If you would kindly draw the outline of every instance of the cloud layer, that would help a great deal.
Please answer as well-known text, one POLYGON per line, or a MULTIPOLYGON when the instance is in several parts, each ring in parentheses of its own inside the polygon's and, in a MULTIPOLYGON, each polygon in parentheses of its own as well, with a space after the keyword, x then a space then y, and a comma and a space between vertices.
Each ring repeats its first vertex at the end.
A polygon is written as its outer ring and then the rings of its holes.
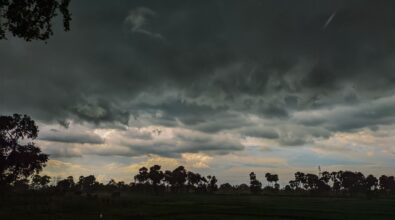
POLYGON ((2 114, 27 113, 40 122, 40 141, 47 152, 58 158, 70 158, 91 155, 136 157, 150 155, 181 159, 184 154, 203 154, 209 157, 220 157, 234 153, 249 152, 250 148, 265 152, 284 147, 288 149, 296 147, 329 151, 347 148, 347 144, 334 141, 339 134, 354 135, 360 132, 371 132, 374 137, 384 131, 394 134, 389 128, 395 123, 394 24, 395 18, 394 3, 387 1, 374 2, 370 1, 225 1, 195 2, 174 0, 164 3, 160 1, 120 1, 114 2, 98 1, 94 6, 86 2, 72 2, 73 17, 72 31, 65 33, 59 30, 47 44, 39 42, 26 43, 13 38, 0 42, 1 65, 0 110, 2 114))

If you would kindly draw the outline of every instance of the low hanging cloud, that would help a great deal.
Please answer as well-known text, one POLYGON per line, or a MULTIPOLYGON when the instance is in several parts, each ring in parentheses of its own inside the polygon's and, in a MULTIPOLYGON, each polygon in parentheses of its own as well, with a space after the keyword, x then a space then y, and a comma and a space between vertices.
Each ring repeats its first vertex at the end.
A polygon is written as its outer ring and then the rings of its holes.
POLYGON ((321 126, 333 131, 351 131, 367 127, 374 128, 379 125, 393 124, 395 121, 395 115, 392 113, 395 112, 395 96, 391 96, 387 97, 381 97, 377 99, 368 101, 354 105, 344 105, 338 106, 328 109, 321 109, 295 113, 294 118, 295 121, 306 125, 321 126))
POLYGON ((56 142, 74 144, 102 144, 106 141, 101 137, 85 127, 79 126, 72 126, 69 130, 61 127, 54 128, 43 126, 39 134, 38 139, 44 141, 56 142))
POLYGON ((127 148, 130 155, 135 156, 149 154, 171 157, 178 157, 183 153, 204 153, 214 155, 226 154, 230 152, 243 150, 244 146, 236 138, 225 135, 212 135, 200 132, 179 128, 169 128, 161 127, 161 135, 155 136, 150 139, 136 139, 134 134, 128 136, 127 132, 122 134, 114 134, 114 137, 108 142, 113 145, 119 145, 127 148))

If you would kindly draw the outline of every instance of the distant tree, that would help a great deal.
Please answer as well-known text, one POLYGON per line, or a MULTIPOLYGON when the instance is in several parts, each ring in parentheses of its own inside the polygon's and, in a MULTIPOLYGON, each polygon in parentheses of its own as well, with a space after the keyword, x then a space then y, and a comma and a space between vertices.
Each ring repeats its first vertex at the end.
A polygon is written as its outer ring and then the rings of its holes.
POLYGON ((395 192, 395 180, 394 176, 390 176, 382 175, 379 179, 379 185, 381 190, 388 192, 395 192))
POLYGON ((277 182, 279 179, 277 174, 266 173, 265 176, 269 184, 272 184, 273 182, 276 183, 277 183, 277 182))
POLYGON ((0 116, 0 186, 12 185, 17 181, 26 179, 35 173, 37 174, 41 171, 48 159, 48 155, 41 153, 40 148, 36 146, 31 140, 34 140, 38 134, 38 128, 33 120, 29 117, 25 115, 14 114, 13 116, 0 116))
POLYGON ((94 175, 90 175, 85 177, 84 176, 80 176, 77 185, 80 189, 82 191, 88 192, 89 193, 95 190, 97 187, 99 183, 96 180, 95 176, 94 175))
POLYGON ((118 189, 118 185, 116 181, 113 179, 111 179, 105 186, 105 188, 109 191, 114 191, 118 189))
POLYGON ((207 176, 208 181, 208 185, 207 190, 210 192, 214 192, 218 190, 217 182, 217 178, 214 176, 208 175, 210 176, 207 176))
POLYGON ((244 184, 239 184, 241 185, 237 186, 237 191, 241 193, 249 192, 250 190, 249 186, 247 184, 243 183, 244 184))
POLYGON ((121 190, 126 190, 128 186, 126 185, 124 181, 118 181, 120 182, 116 183, 116 187, 117 189, 123 191, 121 190))
POLYGON ((219 188, 219 191, 226 193, 232 192, 233 190, 233 189, 232 185, 228 183, 223 183, 225 184, 221 184, 219 188))
POLYGON ((275 183, 274 186, 274 188, 277 192, 280 188, 280 184, 279 183, 275 183))
POLYGON ((331 178, 331 174, 329 172, 323 171, 325 172, 321 173, 321 177, 318 176, 314 174, 307 174, 300 172, 296 172, 295 175, 295 179, 290 181, 289 182, 289 188, 293 190, 301 190, 301 186, 302 187, 306 190, 313 191, 320 191, 320 192, 324 191, 328 191, 332 188, 328 184, 331 178))
POLYGON ((311 190, 317 190, 318 188, 319 177, 317 175, 313 174, 306 174, 305 177, 305 188, 311 190))
POLYGON ((329 182, 331 179, 331 174, 329 172, 325 171, 321 173, 321 176, 318 181, 317 186, 317 190, 321 192, 326 191, 330 191, 331 189, 330 184, 329 186, 329 182))
POLYGON ((368 175, 366 178, 366 186, 367 190, 376 190, 378 186, 378 179, 372 175, 368 175))
POLYGON ((183 166, 179 166, 172 172, 172 176, 174 183, 173 187, 175 187, 176 191, 179 191, 183 189, 186 181, 187 179, 187 172, 183 166))
POLYGON ((339 172, 331 172, 330 177, 331 175, 331 179, 333 183, 332 188, 333 191, 337 192, 341 190, 341 184, 339 179, 339 175, 343 172, 341 171, 337 171, 339 172))
POLYGON ((148 170, 146 167, 143 167, 139 169, 139 173, 134 177, 135 181, 141 184, 143 184, 147 183, 149 179, 149 175, 148 170))
POLYGON ((320 181, 324 182, 324 183, 328 184, 331 179, 331 174, 329 172, 325 171, 321 173, 320 181))
POLYGON ((56 187, 57 188, 62 191, 68 191, 74 188, 75 186, 75 184, 73 176, 70 176, 65 179, 58 181, 56 187))
POLYGON ((116 187, 117 184, 115 180, 114 179, 110 179, 110 180, 107 184, 108 186, 112 186, 116 187))
POLYGON ((290 179, 289 184, 290 189, 294 190, 299 189, 299 183, 295 180, 291 180, 290 179))
POLYGON ((287 185, 284 187, 284 191, 288 192, 292 192, 293 188, 289 185, 287 185))
POLYGON ((71 0, 2 0, 0 2, 0 39, 6 39, 6 33, 8 32, 15 36, 23 39, 27 41, 36 40, 46 40, 53 34, 52 25, 52 20, 57 14, 59 11, 63 16, 63 26, 65 31, 69 31, 70 27, 71 15, 68 9, 70 1, 71 0))
POLYGON ((254 172, 252 172, 249 174, 250 178, 250 188, 251 192, 256 194, 257 193, 261 192, 262 188, 262 184, 261 182, 257 180, 256 175, 254 172))
POLYGON ((211 192, 215 191, 216 183, 216 178, 212 179, 211 175, 210 177, 209 175, 207 179, 205 177, 200 175, 199 173, 196 173, 189 171, 187 173, 187 179, 188 191, 193 190, 196 192, 205 192, 208 190, 212 190, 211 192), (211 186, 209 180, 212 181, 213 181, 211 186))
POLYGON ((166 186, 172 188, 170 189, 174 190, 174 187, 176 183, 176 181, 173 175, 172 171, 166 170, 164 173, 164 182, 166 186))
POLYGON ((162 166, 157 165, 153 165, 155 166, 150 167, 150 172, 148 174, 148 178, 150 179, 154 189, 155 194, 156 193, 158 193, 158 185, 160 184, 164 177, 164 175, 162 171, 160 171, 161 167, 162 166))
POLYGON ((302 187, 307 188, 308 186, 306 185, 306 181, 305 174, 301 172, 297 172, 293 175, 295 175, 295 183, 297 186, 297 188, 301 188, 302 187))
POLYGON ((208 183, 209 185, 209 183, 206 177, 202 176, 199 173, 200 179, 198 185, 196 189, 197 192, 207 192, 207 191, 209 187, 208 183))
POLYGON ((364 191, 366 187, 365 186, 365 178, 363 174, 359 172, 345 171, 341 171, 339 172, 338 173, 338 178, 340 182, 341 187, 346 191, 349 192, 357 192, 364 191))
POLYGON ((47 176, 48 175, 41 176, 37 174, 33 176, 31 185, 33 189, 43 189, 48 187, 48 185, 50 182, 51 177, 47 176))

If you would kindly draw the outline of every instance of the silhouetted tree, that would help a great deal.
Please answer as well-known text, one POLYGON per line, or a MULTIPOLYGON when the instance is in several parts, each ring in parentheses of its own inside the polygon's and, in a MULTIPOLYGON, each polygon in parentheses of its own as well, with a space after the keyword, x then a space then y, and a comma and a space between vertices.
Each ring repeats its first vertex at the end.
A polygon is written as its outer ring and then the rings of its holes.
POLYGON ((341 187, 341 184, 339 178, 339 174, 343 171, 339 171, 337 172, 331 172, 330 177, 331 175, 331 179, 333 183, 332 188, 332 190, 336 192, 340 191, 341 187))
POLYGON ((164 175, 162 171, 160 171, 161 167, 162 166, 157 165, 153 165, 155 166, 150 167, 150 172, 148 174, 148 178, 150 179, 154 189, 155 194, 156 193, 158 193, 158 185, 160 184, 164 177, 164 175))
POLYGON ((200 174, 191 172, 192 171, 188 171, 187 174, 187 181, 189 191, 192 187, 192 189, 196 189, 198 187, 202 177, 201 178, 200 174))
POLYGON ((218 190, 217 182, 217 178, 214 176, 208 175, 210 176, 207 176, 208 181, 208 185, 207 190, 210 192, 214 192, 218 190))
POLYGON ((58 181, 56 186, 59 190, 63 191, 67 191, 72 190, 75 186, 75 184, 73 176, 70 176, 65 179, 58 181))
POLYGON ((273 183, 271 182, 277 183, 277 182, 279 179, 277 174, 266 173, 265 176, 267 180, 271 185, 273 183))
POLYGON ((95 176, 94 175, 90 175, 85 177, 84 176, 80 176, 77 185, 80 189, 82 191, 89 193, 95 190, 97 187, 99 183, 96 180, 95 176))
POLYGON ((47 188, 51 178, 48 176, 47 175, 41 176, 37 174, 32 177, 32 181, 31 185, 33 189, 43 189, 47 188))
POLYGON ((202 176, 201 177, 199 173, 200 178, 196 191, 199 192, 207 192, 208 188, 208 183, 209 183, 207 179, 205 178, 207 177, 202 176))
POLYGON ((141 184, 143 184, 147 183, 149 179, 149 175, 148 170, 146 167, 143 167, 139 169, 139 173, 134 177, 135 181, 141 184))
POLYGON ((321 173, 321 175, 320 180, 325 183, 328 184, 331 179, 331 174, 329 172, 325 171, 321 173))
POLYGON ((299 183, 295 180, 291 180, 290 179, 289 184, 290 189, 294 190, 299 189, 299 183))
POLYGON ((116 183, 116 187, 117 189, 123 191, 121 190, 126 190, 128 186, 126 185, 124 181, 118 181, 120 182, 116 183))
POLYGON ((174 187, 176 191, 179 191, 183 189, 186 181, 187 179, 187 172, 183 166, 180 166, 173 170, 172 175, 173 181, 174 181, 172 186, 174 187))
POLYGON ((313 174, 307 174, 303 177, 305 178, 304 183, 305 181, 305 188, 311 190, 316 190, 318 189, 318 185, 319 179, 317 175, 313 174))
POLYGON ((357 192, 364 191, 365 187, 365 178, 363 174, 359 172, 344 171, 339 171, 337 177, 339 181, 342 188, 343 189, 348 192, 357 192))
POLYGON ((395 180, 394 176, 390 176, 382 175, 379 179, 379 183, 380 189, 381 189, 387 192, 395 192, 395 180))
POLYGON ((241 193, 245 193, 250 191, 250 189, 248 185, 244 183, 242 184, 241 184, 238 186, 237 186, 236 190, 237 188, 237 192, 241 193))
POLYGON ((325 171, 321 173, 321 177, 320 177, 318 182, 317 185, 317 190, 321 192, 326 191, 330 191, 331 189, 331 185, 330 187, 329 182, 331 179, 331 174, 329 172, 325 171))
POLYGON ((249 174, 250 178, 250 189, 252 193, 257 193, 261 192, 262 187, 262 183, 261 182, 257 180, 256 175, 254 172, 252 172, 249 174))
POLYGON ((176 183, 176 181, 174 177, 173 176, 173 175, 172 171, 166 170, 164 173, 164 181, 167 187, 169 187, 173 190, 174 190, 174 186, 176 183))
POLYGON ((109 191, 116 191, 118 188, 117 182, 113 179, 112 179, 106 184, 105 188, 109 191))
POLYGON ((219 188, 220 193, 221 192, 228 193, 233 191, 233 189, 232 185, 228 183, 223 183, 225 184, 221 184, 219 188))
POLYGON ((287 192, 292 192, 293 190, 293 189, 290 185, 286 185, 284 188, 284 191, 287 192))
POLYGON ((14 36, 25 39, 26 41, 37 40, 46 40, 53 34, 52 25, 52 19, 60 12, 63 17, 63 26, 65 31, 69 31, 71 18, 68 8, 70 0, 0 0, 0 39, 5 39, 7 31, 14 36))
POLYGON ((293 180, 289 181, 289 189, 297 190, 301 190, 301 186, 302 187, 306 190, 313 191, 317 191, 321 192, 325 191, 329 191, 331 188, 328 184, 331 178, 331 174, 328 172, 323 171, 325 172, 321 173, 321 177, 318 176, 314 174, 305 174, 301 172, 296 172, 295 175, 295 180, 293 180))
POLYGON ((48 155, 41 153, 41 150, 30 140, 34 140, 37 136, 38 132, 38 128, 33 120, 29 117, 25 115, 14 114, 13 116, 0 116, 0 187, 12 184, 19 180, 26 179, 30 176, 41 171, 48 159, 48 155), (21 143, 22 139, 24 143, 21 143))
POLYGON ((372 175, 368 175, 366 178, 366 186, 367 190, 376 190, 378 186, 378 179, 372 175))

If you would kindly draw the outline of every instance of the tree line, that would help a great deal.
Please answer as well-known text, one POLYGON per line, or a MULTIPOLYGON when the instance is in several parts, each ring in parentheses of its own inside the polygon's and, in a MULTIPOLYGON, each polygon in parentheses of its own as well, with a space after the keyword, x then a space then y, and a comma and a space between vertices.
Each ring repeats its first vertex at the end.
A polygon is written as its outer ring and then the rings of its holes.
POLYGON ((225 183, 218 185, 218 181, 216 177, 211 175, 205 176, 195 172, 187 171, 184 166, 180 166, 172 170, 161 171, 161 165, 154 165, 149 168, 141 167, 130 183, 126 183, 122 181, 117 182, 112 179, 106 184, 98 182, 94 175, 80 176, 76 182, 72 176, 57 180, 51 184, 51 177, 45 175, 41 176, 37 174, 32 176, 30 181, 27 179, 13 183, 10 187, 21 190, 29 190, 49 191, 83 193, 110 192, 116 195, 122 192, 128 191, 133 192, 141 192, 157 194, 170 193, 249 193, 253 194, 268 193, 297 193, 301 194, 306 193, 331 193, 335 195, 343 195, 347 194, 352 195, 356 193, 373 193, 389 195, 395 195, 395 181, 394 176, 383 175, 378 178, 372 175, 365 176, 361 172, 345 171, 330 172, 324 171, 318 175, 309 173, 295 172, 295 178, 283 187, 278 183, 279 179, 277 174, 266 173, 265 177, 267 185, 263 186, 262 182, 258 180, 257 175, 253 172, 249 173, 250 184, 231 185, 230 183, 225 183))
POLYGON ((90 193, 100 191, 108 191, 116 194, 122 191, 151 192, 157 194, 169 192, 176 193, 194 192, 199 193, 249 193, 258 194, 264 192, 275 193, 279 192, 294 193, 345 193, 349 194, 360 193, 370 193, 375 192, 385 194, 395 194, 395 181, 394 176, 383 175, 378 178, 372 175, 366 176, 360 172, 346 171, 329 172, 325 171, 318 174, 296 172, 293 179, 288 184, 281 188, 278 174, 265 173, 267 184, 264 188, 262 183, 254 172, 249 173, 249 184, 232 185, 228 183, 219 185, 216 176, 211 175, 205 176, 198 173, 186 170, 183 165, 171 170, 162 171, 160 165, 154 165, 148 168, 141 167, 131 183, 119 182, 112 180, 105 184, 99 183, 94 175, 80 176, 77 181, 71 176, 64 179, 58 179, 51 185, 51 177, 44 175, 39 175, 48 160, 48 155, 41 152, 40 148, 35 145, 33 141, 38 136, 38 128, 30 116, 15 114, 11 116, 0 116, 0 190, 52 190, 60 192, 90 193))

